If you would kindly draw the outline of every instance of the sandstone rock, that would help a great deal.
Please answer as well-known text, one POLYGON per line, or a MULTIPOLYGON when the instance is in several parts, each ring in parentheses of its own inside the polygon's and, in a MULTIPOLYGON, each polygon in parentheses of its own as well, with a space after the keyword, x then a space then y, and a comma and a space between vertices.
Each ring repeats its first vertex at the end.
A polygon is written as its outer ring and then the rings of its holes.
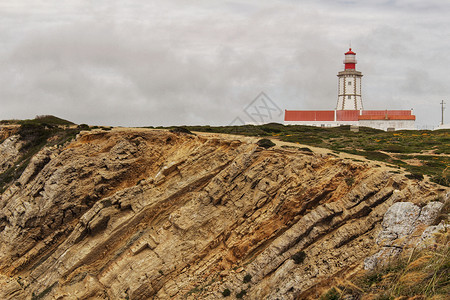
POLYGON ((5 139, 0 145, 0 172, 3 172, 14 165, 14 164, 19 157, 19 152, 22 147, 24 143, 20 139, 19 135, 13 135, 5 139))
POLYGON ((1 143, 6 139, 14 135, 16 135, 20 127, 20 125, 0 125, 0 143, 1 143))
MULTIPOLYGON (((441 187, 408 180, 400 174, 394 175, 384 169, 315 153, 279 149, 260 151, 252 138, 220 137, 176 135, 162 130, 117 129, 110 131, 84 132, 64 148, 45 148, 34 157, 20 179, 21 186, 11 185, 0 197, 0 299, 29 299, 33 293, 47 299, 218 299, 227 287, 234 295, 245 288, 248 299, 303 299, 308 290, 339 274, 361 269, 363 259, 381 250, 376 240, 392 241, 391 245, 401 245, 399 238, 412 232, 420 239, 422 227, 432 224, 440 205, 429 201, 436 198, 441 187), (422 208, 405 202, 418 197, 424 203, 430 203, 422 208), (307 254, 302 262, 294 261, 293 256, 301 252, 307 254), (350 187, 344 180, 350 173, 355 182, 350 187), (246 273, 252 276, 251 285, 242 282, 246 273), (384 222, 383 217, 389 208, 388 216, 384 222)), ((18 142, 4 140, 3 146, 11 156, 18 142)), ((384 247, 396 252, 397 247, 384 247)))

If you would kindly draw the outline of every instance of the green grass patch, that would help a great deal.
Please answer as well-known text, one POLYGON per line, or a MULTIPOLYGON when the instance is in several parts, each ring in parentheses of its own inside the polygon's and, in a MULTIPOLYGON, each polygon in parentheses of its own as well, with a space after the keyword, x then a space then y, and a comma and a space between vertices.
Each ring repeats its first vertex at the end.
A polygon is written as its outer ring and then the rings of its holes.
POLYGON ((450 154, 450 130, 438 130, 434 131, 424 130, 408 130, 388 132, 360 126, 360 132, 350 132, 350 126, 345 126, 326 128, 296 125, 285 125, 274 123, 262 125, 224 126, 220 127, 206 126, 187 126, 186 128, 193 131, 243 135, 248 136, 270 136, 283 141, 331 149, 335 153, 345 152, 362 156, 370 160, 380 161, 402 167, 411 173, 431 176, 431 180, 440 184, 449 186, 450 182, 448 167, 450 163, 448 156, 439 156, 439 160, 434 156, 422 154, 427 152, 437 154, 450 154), (404 160, 415 158, 423 162, 423 166, 412 166, 404 160))

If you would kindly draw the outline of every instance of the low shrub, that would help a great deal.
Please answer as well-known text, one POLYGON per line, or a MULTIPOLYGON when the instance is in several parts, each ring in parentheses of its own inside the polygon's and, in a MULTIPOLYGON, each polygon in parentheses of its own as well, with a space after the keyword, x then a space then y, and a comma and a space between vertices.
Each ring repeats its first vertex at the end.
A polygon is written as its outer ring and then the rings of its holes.
POLYGON ((298 252, 291 257, 294 260, 295 264, 299 264, 303 262, 306 257, 306 253, 304 251, 300 251, 298 252))
POLYGON ((240 299, 244 297, 242 296, 245 296, 247 292, 245 291, 247 290, 241 290, 240 292, 236 294, 236 298, 240 299))
POLYGON ((84 130, 85 131, 90 130, 90 129, 89 125, 85 124, 80 124, 76 127, 80 130, 84 130))
POLYGON ((346 180, 345 181, 346 183, 349 187, 353 185, 354 183, 354 178, 352 177, 348 177, 344 179, 346 180))
POLYGON ((407 177, 409 179, 414 179, 422 181, 424 178, 425 177, 421 174, 416 173, 412 173, 410 174, 406 174, 405 177, 407 177))
POLYGON ((334 287, 329 290, 328 290, 326 294, 322 295, 320 298, 320 300, 338 300, 340 299, 340 295, 338 291, 334 287))
POLYGON ((244 276, 243 282, 246 283, 250 282, 252 278, 253 277, 249 274, 248 274, 244 276))
POLYGON ((223 297, 227 297, 231 295, 231 291, 227 288, 222 292, 223 297))
POLYGON ((266 149, 270 148, 271 147, 275 146, 275 142, 274 144, 270 139, 262 139, 257 142, 257 145, 266 149))
POLYGON ((191 132, 191 131, 184 127, 175 127, 171 129, 170 128, 170 132, 175 133, 182 133, 186 134, 195 135, 195 134, 191 132))
POLYGON ((313 152, 310 148, 304 147, 302 147, 298 149, 301 151, 309 152, 313 152))

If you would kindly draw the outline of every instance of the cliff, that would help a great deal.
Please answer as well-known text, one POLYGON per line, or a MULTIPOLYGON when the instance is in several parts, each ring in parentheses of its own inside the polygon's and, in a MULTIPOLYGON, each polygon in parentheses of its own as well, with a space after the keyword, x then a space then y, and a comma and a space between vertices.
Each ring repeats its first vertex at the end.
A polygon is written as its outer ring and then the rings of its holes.
MULTIPOLYGON (((202 134, 194 135, 147 129, 115 129, 111 131, 81 132, 74 141, 60 146, 46 147, 33 156, 20 178, 8 185, 0 201, 0 299, 219 299, 230 291, 231 295, 251 299, 317 299, 318 287, 328 286, 335 277, 347 277, 365 268, 372 268, 394 253, 385 249, 395 248, 399 253, 404 245, 415 243, 430 226, 436 225, 437 216, 448 196, 448 189, 433 183, 408 179, 398 170, 387 166, 336 155, 323 149, 308 150, 285 144, 267 149, 257 146, 256 138, 202 134), (398 210, 399 217, 409 210, 412 220, 407 229, 394 227, 382 219, 390 207, 397 202, 409 204, 398 210), (398 244, 400 237, 405 243, 398 244)), ((4 169, 20 155, 22 141, 15 135, 10 135, 0 146, 0 162, 4 169)), ((391 223, 399 222, 394 212, 391 223)))

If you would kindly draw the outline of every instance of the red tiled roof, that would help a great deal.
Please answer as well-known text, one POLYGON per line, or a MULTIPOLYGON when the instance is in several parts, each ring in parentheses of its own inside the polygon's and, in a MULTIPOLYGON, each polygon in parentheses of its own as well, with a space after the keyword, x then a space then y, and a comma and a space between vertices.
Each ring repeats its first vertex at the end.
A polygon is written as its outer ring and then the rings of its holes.
POLYGON ((415 120, 415 116, 411 114, 411 110, 365 110, 361 111, 361 116, 359 110, 336 110, 336 120, 335 119, 335 111, 327 111, 305 110, 285 110, 285 121, 348 121, 369 120, 415 120))
POLYGON ((363 110, 362 113, 362 115, 383 115, 383 116, 387 114, 388 115, 411 115, 411 110, 363 110))
POLYGON ((285 121, 334 121, 334 111, 315 111, 311 110, 303 111, 293 111, 285 110, 285 121))
POLYGON ((414 120, 417 118, 413 115, 391 115, 387 114, 389 115, 360 115, 358 118, 358 120, 414 120))
POLYGON ((360 113, 360 111, 358 110, 337 110, 336 113, 336 121, 358 121, 358 117, 360 113))

